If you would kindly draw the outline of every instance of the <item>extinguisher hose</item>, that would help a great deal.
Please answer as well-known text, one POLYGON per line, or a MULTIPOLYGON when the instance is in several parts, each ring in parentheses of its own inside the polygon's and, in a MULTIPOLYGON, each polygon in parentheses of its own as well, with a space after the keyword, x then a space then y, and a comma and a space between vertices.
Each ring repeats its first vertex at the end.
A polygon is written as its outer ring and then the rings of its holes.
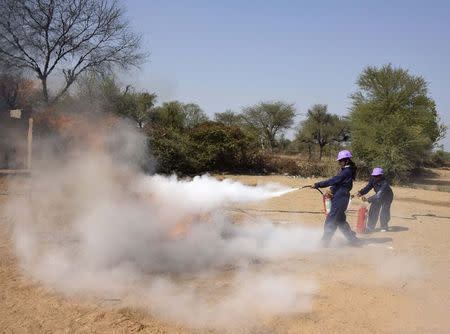
MULTIPOLYGON (((269 213, 280 213, 301 214, 323 214, 323 211, 316 211, 294 210, 287 210, 269 209, 247 208, 233 208, 229 207, 224 210, 230 211, 234 211, 245 212, 249 211, 269 213)), ((391 215, 392 218, 396 218, 400 219, 407 220, 417 221, 419 217, 429 218, 444 219, 450 219, 450 216, 444 216, 432 214, 412 214, 409 216, 403 216, 391 215)), ((350 209, 346 211, 352 215, 358 211, 354 209, 350 209)))
MULTIPOLYGON (((282 213, 305 214, 324 214, 320 211, 286 210, 266 209, 255 209, 249 208, 245 209, 235 208, 228 208, 228 210, 234 210, 243 212, 248 211, 252 211, 272 213, 282 213)), ((412 214, 409 216, 399 216, 393 215, 390 217, 399 219, 410 220, 418 220, 419 217, 425 217, 441 219, 450 219, 450 216, 444 216, 432 214, 412 214)), ((318 191, 323 197, 324 195, 323 190, 307 185, 309 186, 305 186, 299 187, 299 191, 306 188, 314 189, 318 191)), ((356 213, 357 210, 351 209, 346 211, 349 213, 356 213)), ((351 195, 351 198, 354 198, 354 195, 351 195)))
POLYGON ((321 189, 310 186, 302 186, 304 187, 300 187, 299 190, 307 188, 314 189, 318 191, 322 196, 324 195, 323 191, 321 189))

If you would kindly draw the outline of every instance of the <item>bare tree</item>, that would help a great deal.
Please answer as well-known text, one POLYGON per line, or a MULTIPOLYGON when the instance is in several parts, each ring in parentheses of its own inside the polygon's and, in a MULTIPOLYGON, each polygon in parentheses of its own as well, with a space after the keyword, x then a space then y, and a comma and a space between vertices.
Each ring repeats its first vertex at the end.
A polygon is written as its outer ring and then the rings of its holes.
POLYGON ((15 67, 31 70, 41 82, 43 98, 46 103, 52 103, 58 100, 69 88, 82 73, 88 70, 104 72, 116 66, 123 68, 138 65, 146 56, 139 51, 141 38, 130 30, 128 22, 124 19, 124 11, 115 0, 0 0, 0 57, 1 61, 15 67), (51 98, 48 87, 49 76, 55 72, 62 72, 66 83, 51 98))

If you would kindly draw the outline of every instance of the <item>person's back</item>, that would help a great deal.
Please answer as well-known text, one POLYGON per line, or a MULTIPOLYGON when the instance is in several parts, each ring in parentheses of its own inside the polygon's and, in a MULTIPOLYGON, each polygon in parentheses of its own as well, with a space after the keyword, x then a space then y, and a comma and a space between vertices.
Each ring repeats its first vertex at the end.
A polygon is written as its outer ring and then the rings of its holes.
POLYGON ((367 199, 369 203, 370 203, 376 200, 382 200, 393 197, 393 192, 387 179, 382 175, 372 176, 371 177, 367 185, 358 192, 361 196, 367 194, 372 188, 375 192, 375 194, 367 199))
POLYGON ((385 177, 383 169, 380 167, 375 167, 372 173, 372 176, 369 181, 368 184, 357 193, 357 197, 362 197, 362 200, 370 203, 371 205, 369 210, 369 214, 367 228, 368 232, 374 229, 374 228, 380 215, 380 224, 383 232, 388 230, 388 223, 390 219, 390 207, 393 200, 393 191, 385 177), (363 197, 372 189, 376 192, 374 195, 367 198, 363 197))

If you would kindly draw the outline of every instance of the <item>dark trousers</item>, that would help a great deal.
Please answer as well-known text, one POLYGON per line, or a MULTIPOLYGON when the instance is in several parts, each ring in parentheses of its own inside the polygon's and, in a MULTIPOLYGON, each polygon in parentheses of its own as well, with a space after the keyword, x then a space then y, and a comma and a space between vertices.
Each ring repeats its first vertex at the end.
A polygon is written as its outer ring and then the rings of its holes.
POLYGON ((327 247, 337 228, 342 232, 349 242, 353 242, 357 240, 355 232, 352 231, 350 226, 346 220, 346 216, 345 212, 348 204, 348 198, 344 198, 340 199, 333 199, 330 212, 327 216, 324 226, 324 233, 322 239, 322 243, 327 247))
POLYGON ((379 217, 381 229, 385 229, 388 228, 388 223, 390 220, 390 210, 391 204, 393 200, 393 197, 382 198, 371 203, 368 215, 368 221, 367 225, 368 229, 374 229, 376 225, 379 217))

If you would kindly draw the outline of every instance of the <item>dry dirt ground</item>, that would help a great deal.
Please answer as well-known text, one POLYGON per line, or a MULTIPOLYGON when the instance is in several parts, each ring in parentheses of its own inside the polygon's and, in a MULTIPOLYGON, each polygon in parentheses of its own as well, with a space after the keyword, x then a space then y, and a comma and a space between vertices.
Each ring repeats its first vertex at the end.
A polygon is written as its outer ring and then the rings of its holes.
MULTIPOLYGON (((312 311, 304 314, 295 314, 267 319, 263 326, 232 331, 242 333, 450 333, 450 218, 439 218, 428 215, 450 216, 450 193, 401 187, 394 187, 395 197, 392 209, 391 231, 360 236, 366 240, 362 248, 351 248, 340 244, 340 238, 337 231, 335 246, 312 254, 308 254, 276 263, 263 264, 295 274, 300 278, 310 277, 318 281, 319 289, 313 299, 312 311), (425 215, 413 218, 415 214, 425 215)), ((142 311, 123 306, 119 301, 88 301, 84 299, 63 296, 42 285, 32 282, 17 264, 11 239, 11 232, 5 223, 8 219, 0 209, 0 333, 177 333, 214 333, 222 331, 191 329, 165 321, 142 311)), ((320 195, 312 190, 301 190, 261 203, 238 208, 246 211, 236 211, 238 215, 264 216, 282 224, 299 224, 321 228, 323 223, 322 205, 320 195), (314 211, 318 213, 303 213, 299 211, 314 211)), ((277 182, 291 186, 310 184, 315 180, 295 179, 282 176, 233 176, 233 178, 250 185, 269 182, 277 182)), ((356 221, 355 211, 361 204, 355 200, 350 204, 349 221, 354 228, 356 221)), ((450 171, 439 171, 439 181, 449 183, 450 171)), ((0 196, 0 206, 6 200, 6 196, 0 196)), ((0 184, 0 192, 5 189, 5 184, 0 184)), ((354 188, 362 187, 362 183, 358 182, 354 188)))

